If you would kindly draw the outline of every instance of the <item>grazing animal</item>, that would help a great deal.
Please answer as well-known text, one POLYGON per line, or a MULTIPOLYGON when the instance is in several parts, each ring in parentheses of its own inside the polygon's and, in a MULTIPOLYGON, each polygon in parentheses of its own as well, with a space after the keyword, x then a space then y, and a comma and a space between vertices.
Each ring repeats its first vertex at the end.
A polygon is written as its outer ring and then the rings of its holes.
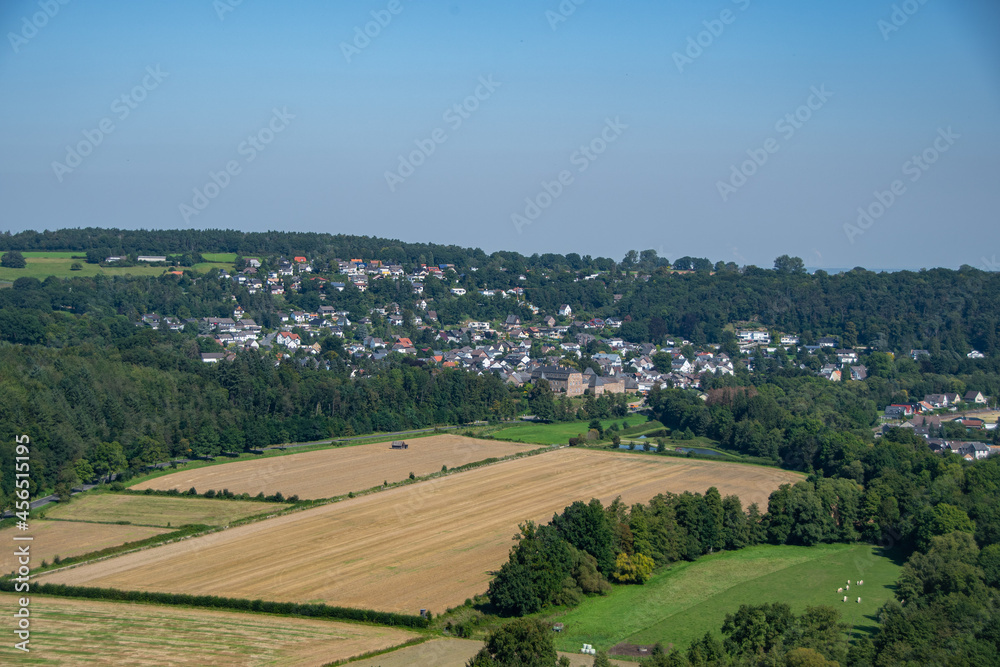
POLYGON ((844 592, 843 591, 843 588, 841 587, 842 588, 838 588, 837 592, 840 593, 844 592))
POLYGON ((844 596, 843 598, 843 602, 846 602, 847 600, 847 596, 844 596))
POLYGON ((846 588, 846 590, 849 590, 850 586, 851 585, 847 585, 846 588))
POLYGON ((863 579, 862 581, 861 579, 858 583, 859 585, 863 585, 864 583, 863 579))
POLYGON ((861 597, 858 597, 857 599, 857 603, 861 603, 861 597))

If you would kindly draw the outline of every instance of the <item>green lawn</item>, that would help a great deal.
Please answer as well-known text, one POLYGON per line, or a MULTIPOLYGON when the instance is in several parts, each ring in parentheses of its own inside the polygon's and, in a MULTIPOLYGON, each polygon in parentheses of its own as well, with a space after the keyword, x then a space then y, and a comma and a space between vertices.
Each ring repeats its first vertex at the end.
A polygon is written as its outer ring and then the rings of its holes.
MULTIPOLYGON (((520 424, 498 431, 492 435, 497 439, 502 440, 550 445, 559 444, 568 444, 569 438, 582 434, 586 435, 589 425, 589 421, 578 421, 543 424, 529 423, 520 424)), ((601 420, 602 427, 606 429, 616 422, 620 425, 622 421, 630 421, 626 418, 601 420)), ((633 417, 630 423, 635 424, 639 418, 633 417)))
POLYGON ((565 629, 556 638, 559 650, 578 650, 583 643, 589 643, 600 649, 606 649, 622 641, 638 644, 664 643, 684 647, 710 629, 718 635, 726 613, 735 612, 740 604, 758 604, 768 602, 787 602, 795 613, 801 613, 806 606, 829 604, 841 611, 843 620, 860 632, 871 632, 876 624, 875 616, 879 608, 890 598, 901 566, 869 545, 820 545, 812 547, 774 546, 767 545, 707 556, 691 563, 679 563, 656 575, 644 586, 616 587, 609 596, 586 599, 578 608, 546 615, 550 620, 564 623, 565 629), (836 590, 852 580, 846 604, 836 590), (854 585, 855 580, 865 580, 864 586, 854 585))
MULTIPOLYGON (((23 269, 11 269, 0 266, 0 281, 13 281, 21 277, 32 277, 43 280, 51 275, 62 278, 78 276, 93 276, 100 274, 111 276, 120 275, 144 275, 159 276, 172 268, 143 266, 125 267, 104 267, 94 264, 88 264, 83 258, 85 251, 48 251, 44 252, 23 252, 27 266, 23 269), (76 271, 71 270, 73 263, 79 263, 82 268, 76 271)), ((211 268, 231 270, 235 255, 224 253, 209 253, 202 256, 208 261, 191 267, 196 271, 204 273, 211 268)), ((177 269, 184 270, 184 266, 177 269)))
POLYGON ((200 253, 205 261, 211 263, 226 263, 231 264, 235 262, 237 255, 236 253, 200 253))

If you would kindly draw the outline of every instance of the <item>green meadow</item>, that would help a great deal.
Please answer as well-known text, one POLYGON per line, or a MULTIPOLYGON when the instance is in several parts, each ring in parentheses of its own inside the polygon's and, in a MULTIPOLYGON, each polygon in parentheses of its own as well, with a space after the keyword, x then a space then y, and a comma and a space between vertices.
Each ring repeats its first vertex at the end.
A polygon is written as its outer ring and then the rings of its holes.
MULTIPOLYGON (((13 281, 21 277, 31 277, 43 280, 50 276, 62 278, 78 276, 94 276, 100 274, 109 276, 122 275, 140 275, 159 276, 172 268, 164 267, 136 266, 132 267, 104 267, 94 264, 87 264, 84 258, 85 253, 81 251, 47 251, 43 252, 23 252, 27 266, 23 269, 13 269, 0 267, 0 281, 13 281), (74 262, 82 267, 78 270, 71 270, 74 262)), ((202 274, 212 268, 231 270, 235 255, 231 253, 208 253, 203 255, 206 261, 190 268, 202 274)), ((184 270, 184 266, 177 269, 184 270)))
POLYGON ((877 611, 891 596, 902 565, 870 545, 831 544, 808 547, 764 545, 706 556, 694 562, 677 563, 652 577, 644 586, 618 586, 606 597, 588 598, 579 606, 570 610, 544 614, 547 620, 564 623, 565 628, 555 639, 559 650, 577 651, 584 642, 606 650, 620 642, 685 647, 710 629, 718 636, 726 614, 735 612, 741 604, 788 603, 794 613, 801 613, 807 606, 830 605, 841 611, 843 621, 852 627, 851 633, 869 633, 875 629, 877 611), (845 593, 836 592, 851 579, 851 589, 845 593), (864 586, 856 586, 856 580, 864 580, 864 586), (848 602, 841 601, 846 593, 848 602))

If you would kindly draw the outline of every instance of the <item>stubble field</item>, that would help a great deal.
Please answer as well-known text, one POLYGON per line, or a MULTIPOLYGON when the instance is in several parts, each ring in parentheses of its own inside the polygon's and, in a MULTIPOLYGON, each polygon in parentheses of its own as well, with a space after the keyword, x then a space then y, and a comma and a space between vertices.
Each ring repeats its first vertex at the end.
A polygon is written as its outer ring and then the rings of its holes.
POLYGON ((286 496, 297 495, 303 499, 327 498, 380 486, 385 481, 392 483, 407 479, 410 473, 420 476, 438 472, 444 464, 451 468, 492 457, 502 457, 537 448, 530 446, 450 435, 439 435, 413 439, 406 450, 392 450, 389 442, 328 449, 251 461, 244 461, 177 472, 143 482, 132 488, 139 490, 149 488, 165 490, 175 488, 185 491, 194 486, 199 492, 228 489, 232 492, 270 495, 280 491, 286 496))
MULTIPOLYGON (((31 549, 32 567, 39 567, 44 559, 51 562, 57 555, 64 558, 80 555, 130 542, 144 539, 170 531, 170 529, 138 526, 38 520, 31 519, 29 532, 21 532, 12 527, 0 531, 0 540, 6 545, 17 544, 11 539, 15 534, 21 536, 26 535, 34 538, 30 543, 31 549)), ((15 569, 15 559, 12 548, 3 550, 0 556, 0 573, 6 573, 15 569)))
MULTIPOLYGON (((319 665, 398 645, 420 635, 400 629, 316 620, 152 605, 70 599, 31 595, 32 616, 30 654, 12 648, 13 640, 0 645, 0 664, 35 665, 107 665, 124 666, 169 665, 213 666, 234 665, 319 665)), ((0 606, 6 609, 16 609, 15 594, 0 594, 0 606)))
POLYGON ((133 524, 177 528, 185 524, 226 525, 233 521, 255 515, 284 509, 284 506, 270 503, 199 498, 127 495, 123 494, 84 494, 67 504, 59 504, 45 512, 48 519, 102 522, 128 521, 133 524))
POLYGON ((563 449, 381 492, 164 546, 42 576, 43 582, 283 601, 316 602, 413 614, 426 607, 437 613, 487 589, 490 573, 504 563, 518 524, 528 519, 545 522, 571 502, 595 497, 606 503, 620 495, 626 503, 644 502, 660 492, 703 491, 714 484, 723 495, 739 494, 745 502, 765 503, 770 492, 782 483, 798 481, 802 476, 777 469, 702 461, 682 461, 608 452, 563 449))

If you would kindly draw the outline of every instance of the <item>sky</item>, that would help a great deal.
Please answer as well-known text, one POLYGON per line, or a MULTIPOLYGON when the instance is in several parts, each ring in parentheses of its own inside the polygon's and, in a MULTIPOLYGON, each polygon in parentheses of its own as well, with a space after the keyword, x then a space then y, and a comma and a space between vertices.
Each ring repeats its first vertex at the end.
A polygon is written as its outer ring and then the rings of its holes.
POLYGON ((530 253, 556 252, 622 258, 629 249, 651 249, 672 260, 684 255, 770 267, 777 255, 790 254, 817 268, 906 268, 975 266, 1000 271, 1000 4, 994 0, 839 0, 832 2, 740 0, 496 0, 361 0, 357 1, 169 0, 124 3, 101 0, 4 0, 0 13, 0 231, 73 227, 273 229, 368 235, 530 253))

